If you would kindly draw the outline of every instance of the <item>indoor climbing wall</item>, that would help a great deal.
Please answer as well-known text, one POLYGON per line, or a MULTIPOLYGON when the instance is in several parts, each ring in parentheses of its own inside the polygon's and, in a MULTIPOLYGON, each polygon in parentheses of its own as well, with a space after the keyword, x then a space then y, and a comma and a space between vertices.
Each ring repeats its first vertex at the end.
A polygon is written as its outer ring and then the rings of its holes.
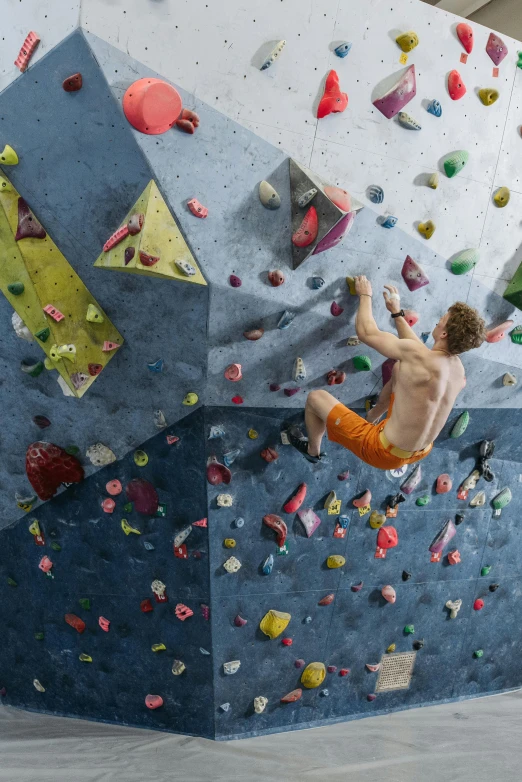
MULTIPOLYGON (((87 0, 82 11, 82 27, 53 49, 37 49, 32 65, 17 79, 5 68, 0 103, 0 143, 11 146, 1 154, 1 201, 10 204, 0 239, 24 260, 24 243, 50 242, 77 288, 47 273, 47 265, 11 263, 1 272, 4 375, 0 403, 13 411, 1 438, 1 618, 10 638, 0 653, 0 692, 7 703, 26 708, 220 738, 283 730, 519 687, 513 606, 518 599, 520 548, 516 529, 522 457, 516 426, 506 427, 506 407, 517 421, 522 363, 517 296, 502 296, 519 263, 499 238, 516 213, 516 182, 505 163, 516 126, 517 41, 503 40, 510 54, 496 65, 484 49, 490 32, 474 27, 475 44, 467 59, 452 17, 408 0, 389 10, 379 0, 362 9, 351 2, 316 4, 305 22, 292 2, 266 5, 256 35, 248 36, 250 10, 239 9, 214 63, 205 45, 191 69, 195 43, 184 6, 177 16, 183 43, 172 57, 175 24, 167 2, 151 6, 139 31, 124 18, 133 7, 87 0), (377 295, 388 281, 400 286, 403 307, 414 312, 416 333, 431 347, 431 330, 453 300, 469 301, 503 337, 463 356, 468 382, 445 429, 395 516, 386 509, 409 475, 382 474, 330 443, 326 461, 312 467, 280 436, 288 421, 300 421, 307 391, 340 381, 331 391, 358 411, 382 387, 382 357, 355 340, 356 299, 347 279, 361 273, 370 276, 377 295), (111 358, 76 397, 65 395, 56 377, 84 373, 81 365, 54 367, 77 332, 51 323, 53 341, 43 349, 25 296, 40 289, 36 275, 46 271, 46 288, 82 301, 64 313, 111 358), (155 136, 132 128, 121 108, 135 80, 173 79, 187 115, 181 124, 155 136), (417 92, 400 121, 382 115, 384 91, 415 69, 417 92), (473 471, 483 440, 495 440, 491 483, 481 479, 464 498, 461 485, 473 471), (420 263, 426 286, 410 291, 403 266, 420 263), (461 437, 449 433, 466 409, 471 421, 461 437), (27 447, 40 439, 59 445, 30 447, 29 484, 23 467, 27 447), (457 102, 447 92, 464 81, 469 91, 457 102), (151 23, 154 46, 138 46, 151 23), (46 503, 36 505, 30 495, 36 482, 46 503), (286 504, 302 485, 300 509, 286 504), (13 307, 27 323, 12 330, 13 307), (472 250, 469 268, 459 268, 464 250, 472 250), (34 233, 15 238, 24 219, 34 233), (55 454, 58 467, 49 471, 44 458, 55 454), (17 285, 25 267, 30 278, 22 291, 17 285), (319 231, 308 243, 315 212, 319 231)), ((198 12, 207 37, 219 40, 204 3, 198 12)), ((393 328, 378 294, 374 312, 380 328, 393 328)))

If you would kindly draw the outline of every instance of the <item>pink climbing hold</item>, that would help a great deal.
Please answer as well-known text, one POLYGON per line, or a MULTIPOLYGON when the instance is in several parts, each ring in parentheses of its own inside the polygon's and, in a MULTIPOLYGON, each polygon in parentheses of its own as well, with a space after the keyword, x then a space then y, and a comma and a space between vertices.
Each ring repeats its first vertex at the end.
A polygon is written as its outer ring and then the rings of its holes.
POLYGON ((235 395, 237 396, 232 397, 232 402, 237 405, 243 404, 244 400, 243 399, 240 395, 235 395))
POLYGON ((295 660, 294 665, 297 669, 303 668, 305 666, 305 662, 303 659, 299 658, 295 660))
POLYGON ((207 480, 211 485, 216 486, 222 484, 229 484, 231 480, 232 474, 229 468, 218 462, 216 456, 211 456, 208 461, 206 471, 207 480))
POLYGON ((174 87, 161 79, 145 77, 133 82, 125 92, 122 102, 124 114, 129 123, 136 129, 144 134, 155 135, 164 133, 176 123, 182 109, 182 99, 174 87))
POLYGON ((440 554, 449 542, 456 534, 456 529, 455 525, 451 519, 449 519, 442 529, 434 539, 428 550, 434 554, 440 554))
POLYGON ((278 287, 285 283, 285 278, 283 272, 279 270, 273 270, 268 273, 268 279, 273 287, 278 287))
POLYGON ((256 328, 258 329, 253 329, 243 332, 243 336, 250 341, 257 341, 263 336, 264 332, 264 328, 256 328))
POLYGON ((284 512, 291 514, 296 512, 300 508, 303 503, 306 496, 307 490, 307 483, 301 483, 298 488, 296 492, 293 496, 283 507, 284 512))
POLYGON ((27 35, 16 59, 14 62, 15 66, 23 73, 27 68, 30 60, 41 39, 36 32, 32 31, 27 35))
POLYGON ((338 245, 351 228, 355 219, 356 212, 352 211, 342 217, 333 227, 318 243, 313 251, 313 255, 317 255, 338 245))
POLYGON ((436 491, 437 494, 443 494, 447 493, 451 490, 452 486, 452 481, 451 477, 447 474, 442 474, 437 478, 436 491))
POLYGON ((339 316, 343 313, 344 309, 334 301, 333 301, 331 305, 330 310, 331 314, 335 317, 339 316))
POLYGON ((302 689, 298 688, 290 692, 281 698, 280 701, 282 703, 294 703, 302 697, 302 689))
POLYGON ((193 526, 205 528, 207 528, 207 518, 206 518, 201 519, 201 520, 193 522, 192 525, 193 526))
POLYGON ((209 621, 210 617, 210 609, 208 605, 204 604, 200 604, 200 609, 204 620, 209 621))
POLYGON ((52 562, 48 556, 43 556, 38 565, 39 569, 45 573, 49 573, 53 566, 52 562))
POLYGON ((324 187, 324 191, 327 197, 340 209, 348 213, 351 209, 351 199, 350 195, 347 191, 336 186, 328 185, 324 187))
POLYGON ((231 274, 229 278, 230 285, 235 288, 241 287, 242 283, 241 279, 237 276, 233 274, 231 274))
POLYGON ((246 625, 248 620, 247 620, 243 618, 238 614, 234 619, 234 625, 238 627, 242 627, 246 625))
POLYGON ((117 350, 121 345, 118 343, 107 340, 105 340, 103 344, 102 351, 103 352, 110 352, 114 350, 117 350))
POLYGON ((128 227, 125 223, 125 225, 117 229, 108 239, 103 246, 103 251, 106 252, 110 251, 114 247, 122 241, 125 237, 129 235, 128 227))
POLYGON ((457 34, 465 50, 468 54, 472 52, 474 40, 473 30, 471 26, 467 23, 461 21, 456 28, 457 34))
POLYGON ((461 77, 457 70, 452 70, 448 76, 448 91, 451 99, 455 101, 461 99, 465 95, 467 90, 461 77))
POLYGON ((121 482, 117 479, 113 479, 107 483, 105 487, 108 494, 115 496, 119 495, 122 491, 122 486, 121 482))
POLYGON ((339 481, 343 481, 347 480, 350 476, 350 472, 349 470, 345 470, 337 475, 337 477, 339 481))
POLYGON ((280 517, 274 514, 268 514, 263 517, 263 523, 275 532, 277 537, 277 544, 281 549, 285 544, 287 533, 287 525, 280 517))
POLYGON ((364 585, 364 581, 363 583, 362 581, 357 584, 351 586, 351 591, 355 593, 361 591, 364 585))
POLYGON ((290 397, 298 393, 301 389, 300 387, 295 387, 297 388, 285 388, 284 391, 285 396, 290 397))
POLYGON ((183 109, 179 118, 176 122, 176 126, 185 132, 190 134, 194 133, 200 122, 199 117, 196 113, 192 111, 187 109, 183 109))
POLYGON ((407 256, 402 267, 401 274, 407 286, 410 291, 415 291, 424 286, 429 284, 429 280, 421 266, 408 255, 407 256))
POLYGON ((382 588, 381 593, 384 599, 388 602, 392 604, 396 602, 396 591, 391 585, 387 585, 382 588))
POLYGON ((363 508, 371 503, 372 495, 371 491, 367 488, 360 497, 354 499, 352 503, 354 507, 359 508, 363 508))
POLYGON ((367 701, 371 702, 375 701, 377 696, 374 694, 372 693, 367 695, 367 701))
POLYGON ((208 215, 208 208, 204 207, 197 199, 193 198, 187 202, 187 206, 193 215, 199 218, 206 218, 208 215))
POLYGON ((104 512, 107 513, 113 513, 114 510, 116 506, 116 504, 114 500, 110 498, 107 498, 102 501, 101 506, 104 512))
POLYGON ((496 343, 502 340, 505 336, 507 331, 511 328, 513 324, 513 320, 507 320, 501 324, 491 329, 487 330, 486 335, 486 341, 489 343, 496 343))
POLYGON ((162 696, 149 694, 145 697, 145 704, 148 709, 153 710, 160 708, 164 703, 162 696))
POLYGON ((327 76, 323 95, 319 103, 317 111, 317 117, 322 118, 332 113, 339 113, 344 111, 348 105, 348 95, 340 90, 339 77, 335 70, 330 70, 327 76))
POLYGON ((64 315, 56 308, 51 304, 47 304, 42 310, 51 317, 57 322, 59 322, 64 319, 64 315))
POLYGON ((192 616, 194 612, 187 606, 181 603, 178 603, 175 608, 175 615, 180 621, 184 621, 188 618, 192 616))
POLYGON ((292 237, 292 243, 297 247, 306 247, 313 243, 317 237, 318 231, 318 219, 317 212, 314 206, 311 206, 308 210, 303 219, 301 224, 292 237))
POLYGON ((448 563, 451 565, 455 565, 461 562, 461 558, 460 553, 458 550, 454 550, 450 552, 448 552, 448 563))
POLYGON ((269 386, 269 391, 272 392, 276 392, 280 390, 281 388, 281 386, 279 384, 275 383, 270 383, 269 386))
POLYGON ((473 607, 475 611, 477 611, 481 610, 484 606, 484 601, 481 599, 476 599, 474 602, 473 607))
POLYGON ((109 632, 110 626, 110 620, 109 620, 102 616, 100 616, 98 620, 98 623, 101 629, 106 632, 109 632))
POLYGON ((330 673, 335 673, 337 670, 337 666, 333 665, 328 665, 327 668, 327 672, 330 673))
POLYGON ((486 52, 497 67, 508 54, 508 49, 507 47, 499 36, 492 32, 491 32, 486 45, 486 52))
POLYGON ((158 510, 159 500, 157 493, 153 485, 144 479, 139 478, 135 478, 128 483, 125 490, 127 499, 134 504, 134 509, 139 513, 147 515, 154 516, 158 510))
POLYGON ((180 442, 180 438, 178 436, 172 435, 166 435, 166 440, 169 445, 172 445, 177 443, 180 442))
POLYGON ((393 368, 396 362, 396 359, 390 359, 390 358, 383 362, 381 367, 382 379, 383 387, 391 379, 393 368))
POLYGON ((417 312, 407 309, 409 310, 404 310, 404 317, 409 326, 412 327, 418 322, 419 318, 419 314, 417 312))
POLYGON ((327 385, 339 385, 343 383, 346 379, 346 375, 345 371, 332 369, 327 374, 327 385))
POLYGON ((232 382, 237 382, 242 379, 242 369, 241 364, 235 363, 227 366, 225 370, 224 375, 226 379, 232 382))

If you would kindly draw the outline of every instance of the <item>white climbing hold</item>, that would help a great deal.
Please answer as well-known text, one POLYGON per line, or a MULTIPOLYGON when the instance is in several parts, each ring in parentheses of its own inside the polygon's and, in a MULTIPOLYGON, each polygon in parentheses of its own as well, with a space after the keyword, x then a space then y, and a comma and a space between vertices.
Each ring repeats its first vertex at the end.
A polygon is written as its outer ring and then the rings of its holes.
POLYGON ((231 507, 233 503, 233 497, 229 494, 219 494, 216 498, 216 502, 218 507, 231 507))
POLYGON ((405 112, 402 111, 398 113, 398 118, 399 124, 404 127, 411 130, 421 130, 421 126, 412 116, 405 112))
POLYGON ((279 195, 272 185, 264 180, 259 183, 259 197, 262 204, 266 209, 275 210, 279 208, 281 204, 281 200, 279 195))
POLYGON ((13 312, 12 319, 12 325, 17 337, 25 340, 29 342, 33 342, 33 336, 27 327, 22 319, 17 312, 13 312))
POLYGON ((177 548, 183 544, 190 534, 192 530, 192 525, 188 525, 175 536, 174 541, 174 547, 177 548))
POLYGON ((223 670, 226 675, 232 675, 236 673, 239 669, 241 665, 241 660, 233 660, 235 661, 230 661, 223 664, 223 670))
POLYGON ((455 619, 462 605, 462 599, 458 599, 454 601, 448 600, 445 605, 450 611, 450 618, 455 619))
POLYGON ((268 703, 268 699, 263 696, 259 696, 254 699, 254 710, 257 714, 261 714, 265 709, 268 703))
POLYGON ((503 385, 506 386, 515 386, 517 382, 517 378, 512 374, 508 372, 504 374, 503 379, 503 385))
POLYGON ((87 448, 86 455, 92 464, 99 467, 108 465, 116 461, 116 456, 110 448, 99 442, 87 448))
POLYGON ((437 189, 439 182, 439 176, 438 172, 434 172, 429 178, 428 183, 429 187, 433 189, 437 189))
POLYGON ((37 691, 38 691, 42 693, 46 691, 42 684, 40 683, 38 679, 34 679, 33 681, 33 685, 37 691))
POLYGON ((175 264, 179 271, 184 275, 188 277, 196 275, 196 271, 195 267, 186 261, 181 259, 175 260, 175 264))
POLYGON ((304 363, 301 357, 297 357, 294 362, 293 377, 294 381, 301 381, 306 379, 306 371, 304 363))
POLYGON ((227 559, 223 565, 224 569, 229 573, 234 573, 238 571, 241 567, 241 562, 235 557, 233 556, 227 559))
POLYGON ((484 491, 479 491, 475 496, 475 497, 471 499, 470 504, 471 507, 481 507, 485 505, 486 500, 486 496, 484 491))
POLYGON ((262 71, 267 69, 278 59, 286 44, 286 40, 285 39, 279 41, 275 47, 272 50, 259 69, 262 71))

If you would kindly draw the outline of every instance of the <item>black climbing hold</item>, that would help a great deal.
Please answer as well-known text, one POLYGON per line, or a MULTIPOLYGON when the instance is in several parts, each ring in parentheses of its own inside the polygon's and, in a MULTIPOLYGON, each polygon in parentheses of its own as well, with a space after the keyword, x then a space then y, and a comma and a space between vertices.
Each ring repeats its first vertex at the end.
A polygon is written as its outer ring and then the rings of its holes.
POLYGON ((464 520, 464 515, 459 513, 458 512, 455 516, 455 525, 457 525, 461 524, 464 520))
POLYGON ((492 592, 496 591, 499 588, 500 584, 496 583, 489 585, 489 591, 492 592))
POLYGON ((405 570, 402 573, 402 580, 404 581, 408 581, 412 576, 413 575, 409 572, 405 570))
POLYGON ((413 647, 415 650, 419 650, 423 648, 424 644, 424 639, 420 639, 413 642, 413 647))
POLYGON ((404 502, 405 498, 402 493, 398 493, 390 497, 387 504, 389 508, 394 509, 400 503, 404 502))

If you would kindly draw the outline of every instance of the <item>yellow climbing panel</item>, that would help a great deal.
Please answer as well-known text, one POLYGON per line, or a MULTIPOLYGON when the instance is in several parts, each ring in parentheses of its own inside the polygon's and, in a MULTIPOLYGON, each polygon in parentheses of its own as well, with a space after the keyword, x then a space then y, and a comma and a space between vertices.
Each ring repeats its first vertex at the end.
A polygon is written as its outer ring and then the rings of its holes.
POLYGON ((102 251, 94 265, 98 267, 106 268, 159 278, 176 280, 203 285, 207 284, 174 218, 154 181, 152 179, 119 226, 124 227, 133 214, 144 214, 144 222, 142 230, 134 235, 128 235, 119 243, 107 252, 102 251), (176 265, 176 261, 184 261, 194 268, 195 274, 187 277, 176 265), (151 266, 143 265, 140 260, 140 253, 145 253, 149 256, 159 257, 158 261, 151 266), (129 247, 134 249, 133 257, 126 263, 125 252, 129 247))
POLYGON ((19 194, 9 181, 9 190, 0 190, 0 247, 2 258, 0 266, 0 289, 34 336, 35 340, 49 359, 56 345, 74 345, 76 349, 76 358, 74 362, 61 359, 52 362, 53 369, 57 370, 75 397, 81 398, 115 353, 102 351, 105 340, 121 344, 124 340, 105 313, 101 323, 92 323, 86 320, 87 308, 94 306, 102 314, 102 309, 48 234, 43 238, 26 237, 16 241, 19 194), (49 304, 65 316, 58 322, 43 311, 49 304), (16 295, 7 290, 16 283, 23 283, 23 292, 16 295))

